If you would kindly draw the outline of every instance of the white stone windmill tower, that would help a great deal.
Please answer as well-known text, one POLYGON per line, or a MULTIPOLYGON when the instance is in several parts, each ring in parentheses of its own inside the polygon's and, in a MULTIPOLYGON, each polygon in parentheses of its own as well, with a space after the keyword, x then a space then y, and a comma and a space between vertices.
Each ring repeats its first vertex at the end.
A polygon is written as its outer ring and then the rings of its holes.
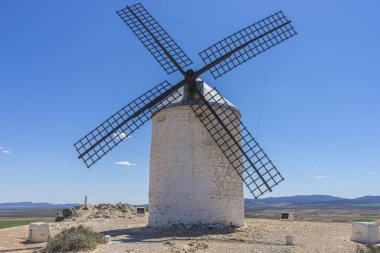
POLYGON ((240 113, 238 109, 200 79, 200 75, 209 70, 215 79, 255 56, 297 34, 289 21, 280 11, 237 32, 204 50, 199 54, 206 65, 198 70, 183 70, 193 63, 167 33, 146 10, 141 4, 135 4, 117 12, 168 74, 179 71, 185 79, 174 85, 164 81, 124 107, 75 144, 80 157, 89 168, 127 137, 149 120, 153 120, 150 167, 149 212, 149 226, 166 226, 179 223, 187 225, 202 224, 212 224, 242 226, 244 222, 243 191, 243 182, 256 199, 284 179, 240 120, 240 113))

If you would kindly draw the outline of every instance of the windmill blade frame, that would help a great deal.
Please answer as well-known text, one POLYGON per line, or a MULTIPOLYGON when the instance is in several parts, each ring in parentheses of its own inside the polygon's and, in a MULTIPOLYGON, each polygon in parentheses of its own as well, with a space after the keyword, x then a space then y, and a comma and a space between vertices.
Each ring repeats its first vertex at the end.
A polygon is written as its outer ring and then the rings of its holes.
POLYGON ((120 10, 116 12, 119 16, 127 25, 139 39, 166 72, 168 75, 178 70, 185 76, 183 69, 193 63, 189 57, 184 52, 172 38, 162 27, 140 3, 139 3, 120 10))
POLYGON ((272 162, 241 121, 239 113, 234 110, 215 88, 203 95, 197 88, 197 92, 200 98, 196 104, 191 105, 192 109, 226 157, 230 163, 242 179, 247 187, 256 199, 268 191, 272 192, 272 188, 280 183, 284 179, 272 162))
POLYGON ((88 168, 90 167, 115 147, 138 129, 149 120, 150 120, 153 114, 163 109, 173 101, 180 97, 182 95, 176 90, 183 85, 181 82, 173 86, 167 81, 164 81, 151 89, 136 99, 125 106, 106 120, 96 128, 77 142, 74 145, 79 155, 78 158, 83 160, 88 168))
POLYGON ((291 21, 286 18, 282 11, 280 11, 270 16, 259 21, 237 32, 218 42, 199 53, 200 56, 206 65, 196 73, 199 75, 209 70, 214 78, 216 79, 252 58, 290 38, 297 34, 294 28, 291 24, 291 21))
MULTIPOLYGON (((178 102, 178 98, 182 97, 180 105, 189 105, 216 143, 234 169, 255 198, 260 196, 269 191, 284 179, 272 162, 241 121, 239 112, 224 99, 215 88, 204 93, 203 86, 198 86, 198 77, 206 71, 210 71, 212 76, 216 79, 252 58, 292 37, 297 34, 291 23, 281 11, 259 21, 233 34, 218 42, 199 53, 201 58, 205 65, 197 71, 191 69, 183 70, 193 63, 173 39, 140 3, 123 8, 116 12, 166 72, 168 74, 178 71, 183 75, 183 80, 174 85, 165 81, 156 86, 121 109, 73 145, 79 154, 78 158, 83 160, 88 168, 94 164, 120 143, 151 119, 154 114, 166 108, 169 104, 178 102), (183 95, 178 91, 183 86, 183 95)), ((236 180, 241 183, 236 175, 236 180)))

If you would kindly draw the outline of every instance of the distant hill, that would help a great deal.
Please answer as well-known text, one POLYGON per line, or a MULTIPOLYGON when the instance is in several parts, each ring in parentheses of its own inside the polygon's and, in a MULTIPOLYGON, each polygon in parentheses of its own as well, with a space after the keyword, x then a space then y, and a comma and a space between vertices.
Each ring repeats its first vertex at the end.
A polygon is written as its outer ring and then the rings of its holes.
POLYGON ((53 204, 44 202, 40 203, 28 202, 16 202, 14 203, 0 203, 0 209, 18 209, 37 208, 67 208, 72 207, 77 205, 79 204, 53 204))
POLYGON ((380 204, 380 196, 367 196, 351 199, 345 198, 341 198, 328 195, 296 195, 298 196, 282 197, 274 197, 259 199, 246 199, 244 200, 246 208, 254 208, 277 207, 294 206, 298 206, 323 205, 345 205, 368 204, 380 204))
MULTIPOLYGON (((263 207, 299 206, 314 205, 345 205, 368 204, 380 204, 380 196, 365 196, 357 198, 352 199, 336 197, 328 195, 296 195, 298 196, 280 197, 272 197, 260 199, 245 199, 244 202, 246 207, 254 207, 258 208, 263 207)), ((14 209, 41 208, 67 208, 75 206, 80 204, 73 203, 65 204, 54 204, 43 202, 39 203, 29 202, 17 202, 13 203, 0 203, 0 209, 14 209)))
POLYGON ((357 198, 350 200, 354 203, 367 204, 376 203, 380 203, 380 196, 366 196, 357 198))

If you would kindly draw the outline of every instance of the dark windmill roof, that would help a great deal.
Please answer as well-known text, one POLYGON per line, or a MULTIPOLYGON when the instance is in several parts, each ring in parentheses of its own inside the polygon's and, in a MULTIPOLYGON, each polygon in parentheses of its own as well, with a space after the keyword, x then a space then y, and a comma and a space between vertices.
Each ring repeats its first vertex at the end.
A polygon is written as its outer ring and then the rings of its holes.
MULTIPOLYGON (((205 82, 199 78, 197 78, 197 84, 200 90, 202 90, 203 94, 210 104, 214 105, 223 106, 228 106, 232 108, 232 109, 240 114, 240 112, 238 108, 228 100, 220 95, 210 86, 205 82), (219 102, 223 100, 223 103, 219 102)), ((191 100, 183 100, 184 96, 184 86, 182 86, 178 91, 180 92, 181 96, 180 96, 169 105, 166 107, 172 107, 177 106, 194 104, 197 101, 191 100)))

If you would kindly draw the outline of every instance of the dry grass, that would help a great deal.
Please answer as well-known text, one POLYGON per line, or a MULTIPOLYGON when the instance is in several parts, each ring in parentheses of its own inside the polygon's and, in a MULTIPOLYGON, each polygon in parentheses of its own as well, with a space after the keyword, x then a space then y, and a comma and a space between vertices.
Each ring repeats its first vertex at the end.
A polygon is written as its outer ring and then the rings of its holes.
POLYGON ((41 249, 41 253, 67 252, 76 252, 81 251, 92 250, 96 248, 97 244, 105 243, 103 236, 89 228, 80 225, 80 226, 62 230, 60 234, 49 240, 45 248, 41 249))
POLYGON ((380 253, 380 246, 376 246, 369 244, 364 248, 364 247, 357 246, 356 253, 380 253))

